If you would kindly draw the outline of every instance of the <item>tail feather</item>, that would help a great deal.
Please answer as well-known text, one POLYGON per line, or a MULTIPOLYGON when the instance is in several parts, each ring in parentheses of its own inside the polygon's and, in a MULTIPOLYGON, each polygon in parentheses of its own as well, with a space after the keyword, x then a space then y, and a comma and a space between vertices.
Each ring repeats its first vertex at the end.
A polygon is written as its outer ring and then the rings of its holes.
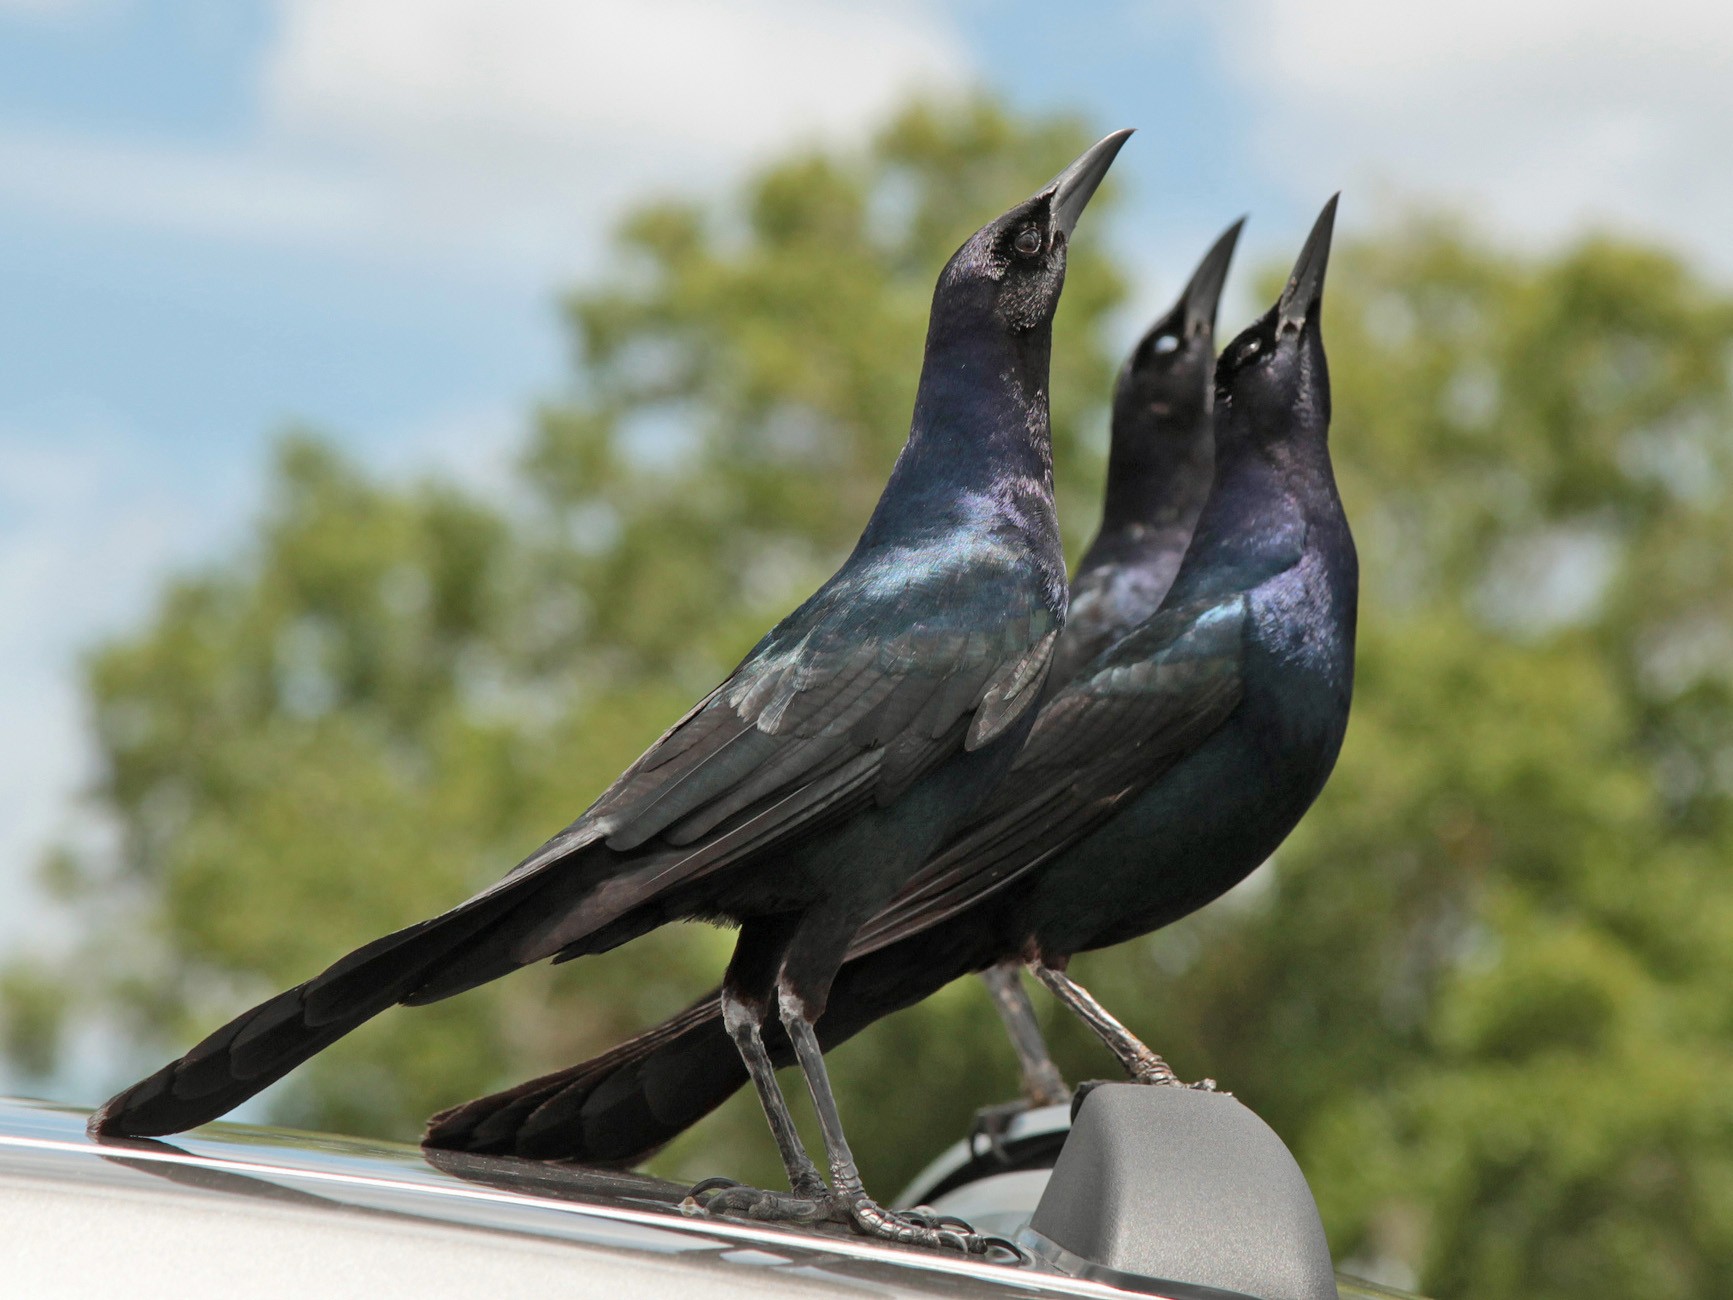
POLYGON ((423 1143, 430 1148, 539 1159, 571 1159, 594 1165, 627 1166, 640 1162, 720 1105, 748 1080, 745 1069, 722 1024, 719 1003, 713 994, 667 1021, 592 1060, 441 1112, 430 1120, 423 1143))
POLYGON ((350 953, 316 977, 253 1008, 221 1027, 176 1061, 110 1099, 90 1120, 89 1130, 97 1136, 140 1137, 175 1133, 217 1118, 284 1076, 292 1069, 416 989, 442 961, 491 922, 508 900, 485 896, 445 914, 384 937, 350 953))
MULTIPOLYGON (((433 1149, 622 1167, 640 1163, 719 1106, 749 1080, 746 1070, 722 1023, 719 1000, 712 994, 678 1015, 589 1061, 441 1112, 431 1119, 422 1143, 433 1149)), ((827 1051, 885 1015, 915 1003, 957 977, 986 966, 1003 955, 988 931, 956 927, 925 933, 846 964, 832 987, 828 1008, 815 1026, 827 1051)), ((763 1027, 765 1047, 778 1067, 795 1064, 789 1040, 773 1016, 763 1027)))

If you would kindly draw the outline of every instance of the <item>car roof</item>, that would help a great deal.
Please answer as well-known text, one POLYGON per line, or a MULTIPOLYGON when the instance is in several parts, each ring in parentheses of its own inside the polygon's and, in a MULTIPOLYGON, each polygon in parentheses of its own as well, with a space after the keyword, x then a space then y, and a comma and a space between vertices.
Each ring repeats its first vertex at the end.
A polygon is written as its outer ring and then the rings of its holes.
POLYGON ((0 1099, 0 1222, 6 1225, 8 1283, 35 1297, 106 1294, 198 1300, 206 1296, 275 1295, 466 1296, 548 1286, 570 1295, 606 1294, 624 1300, 702 1290, 705 1296, 951 1296, 991 1298, 1120 1297, 1132 1292, 1048 1271, 869 1241, 842 1227, 810 1230, 689 1216, 679 1210, 684 1188, 640 1175, 506 1159, 434 1154, 438 1168, 416 1147, 222 1123, 167 1141, 94 1141, 84 1132, 84 1113, 39 1102, 0 1099))

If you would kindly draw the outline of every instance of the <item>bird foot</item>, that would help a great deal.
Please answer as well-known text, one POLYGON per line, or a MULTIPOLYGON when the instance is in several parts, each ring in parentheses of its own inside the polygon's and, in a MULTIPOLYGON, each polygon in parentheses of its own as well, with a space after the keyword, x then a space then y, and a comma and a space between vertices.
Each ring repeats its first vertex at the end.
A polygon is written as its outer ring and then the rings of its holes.
POLYGON ((681 1210, 690 1215, 699 1214, 740 1217, 758 1221, 815 1224, 828 1221, 839 1221, 835 1213, 834 1198, 827 1187, 815 1193, 803 1188, 786 1193, 753 1187, 728 1178, 708 1178, 694 1186, 681 1203, 681 1210))
POLYGON ((1160 1070, 1133 1076, 1133 1082, 1143 1085, 1177 1087, 1231 1097, 1231 1093, 1220 1090, 1215 1080, 1210 1078, 1204 1078, 1194 1082, 1186 1083, 1179 1078, 1163 1063, 1160 1070))
POLYGON ((1032 1107, 1026 1099, 979 1108, 975 1113, 967 1137, 968 1149, 975 1158, 982 1159, 990 1156, 998 1164, 1009 1164, 1009 1156, 1003 1143, 1013 1121, 1032 1107))
MULTIPOLYGON (((1141 1085, 1152 1086, 1178 1087, 1231 1098, 1233 1094, 1219 1088, 1215 1080, 1206 1078, 1190 1083, 1182 1081, 1164 1066, 1162 1070, 1133 1075, 1131 1082, 1141 1085)), ((1090 1080, 1079 1083, 1072 1092, 1071 1117, 1074 1124, 1085 1098, 1098 1087, 1111 1082, 1111 1080, 1090 1080)))
POLYGON ((999 1251, 1025 1263, 1028 1257, 1019 1247, 1004 1238, 976 1233, 965 1221, 924 1207, 895 1212, 885 1209, 862 1192, 851 1195, 826 1189, 819 1195, 773 1191, 746 1186, 729 1179, 711 1178, 695 1186, 681 1205, 683 1212, 750 1219, 755 1221, 815 1225, 823 1223, 847 1223, 862 1235, 914 1246, 955 1249, 971 1255, 990 1256, 999 1251))
POLYGON ((858 1233, 905 1245, 957 1249, 968 1255, 991 1257, 1005 1254, 1021 1265, 1031 1262, 1026 1252, 1006 1238, 975 1232, 969 1224, 954 1216, 940 1214, 929 1207, 893 1212, 881 1206, 861 1192, 837 1195, 858 1233))
POLYGON ((1073 1087, 1070 1114, 1071 1121, 1074 1126, 1082 1106, 1089 1095, 1098 1088, 1112 1082, 1111 1080, 1103 1080, 1098 1079, 1081 1081, 1073 1087))
POLYGON ((1140 1045, 1140 1050, 1125 1060, 1128 1075, 1135 1084, 1158 1086, 1185 1086, 1163 1058, 1140 1045))

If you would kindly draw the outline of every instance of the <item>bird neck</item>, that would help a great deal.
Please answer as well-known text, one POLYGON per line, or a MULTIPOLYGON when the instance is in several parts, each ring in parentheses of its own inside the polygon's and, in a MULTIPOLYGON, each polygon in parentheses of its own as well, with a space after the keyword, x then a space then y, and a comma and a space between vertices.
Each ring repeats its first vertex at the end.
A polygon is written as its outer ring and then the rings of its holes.
POLYGON ((1254 584, 1293 562, 1296 542, 1306 548, 1331 547, 1348 535, 1323 429, 1303 424, 1278 438, 1237 437, 1232 429, 1218 424, 1214 451, 1216 463, 1213 483, 1180 571, 1169 594, 1168 602, 1219 594, 1218 587, 1238 585, 1240 578, 1254 584))
POLYGON ((1019 333, 974 331, 972 336, 929 340, 909 436, 861 542, 863 546, 897 544, 961 528, 1014 529, 1027 535, 1030 544, 1058 552, 1059 536, 1053 501, 1053 472, 1047 389, 1051 331, 1045 326, 1019 333))
POLYGON ((1196 521, 1210 490, 1213 471, 1211 418, 1204 412, 1182 425, 1115 412, 1102 522, 1096 545, 1131 544, 1158 531, 1166 536, 1190 528, 1196 521))

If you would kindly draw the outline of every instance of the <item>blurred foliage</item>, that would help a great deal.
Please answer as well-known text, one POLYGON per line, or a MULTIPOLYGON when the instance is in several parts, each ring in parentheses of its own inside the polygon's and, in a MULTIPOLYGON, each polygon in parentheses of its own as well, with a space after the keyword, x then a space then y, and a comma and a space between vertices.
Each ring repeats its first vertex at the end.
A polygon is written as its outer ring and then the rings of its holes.
MULTIPOLYGON (((1313 1176, 1339 1257, 1448 1297, 1711 1297, 1733 1293, 1733 808, 1733 302, 1668 255, 1607 240, 1519 258, 1447 223, 1410 216, 1338 251, 1325 315, 1335 384, 1334 454, 1365 570, 1358 692, 1342 763, 1315 811, 1269 865, 1222 903, 1158 936, 1077 961, 1079 975, 1188 1074, 1212 1074, 1272 1121, 1313 1176)), ((168 589, 147 626, 93 655, 87 679, 105 770, 92 802, 117 832, 110 850, 59 853, 44 876, 85 937, 76 950, 15 963, 0 981, 11 1064, 47 1072, 66 1026, 101 1025, 143 1069, 252 1000, 489 880, 574 813, 837 561, 858 532, 906 429, 933 275, 965 233, 1056 171, 1089 137, 1075 121, 1016 118, 986 102, 907 111, 861 154, 805 154, 762 172, 729 204, 654 203, 622 225, 609 275, 570 300, 577 373, 572 397, 542 413, 516 499, 484 502, 450 485, 377 483, 312 436, 285 439, 255 544, 168 589)), ((384 1015, 272 1093, 274 1119, 409 1139, 429 1110, 600 1049, 702 991, 725 963, 728 935, 691 926, 555 971, 542 967, 427 1010, 384 1015)), ((889 1195, 983 1104, 1015 1090, 1011 1059, 976 982, 965 980, 833 1053, 842 1106, 871 1185, 889 1195)), ((1119 274, 1085 229, 1058 318, 1053 396, 1062 514, 1074 547, 1096 515, 1119 274)), ((777 1166, 752 1099, 741 1096, 659 1160, 663 1172, 775 1178, 777 1166)), ((1104 1073, 1108 1060, 1072 1023, 1048 1015, 1058 1052, 1073 1078, 1104 1073)))
POLYGON ((1504 256, 1445 223, 1411 218, 1338 254, 1325 315, 1336 403, 1331 445, 1364 569, 1356 703, 1341 763, 1314 811, 1249 886, 1167 934, 1077 963, 1084 979, 1191 1072, 1216 1075, 1288 1137, 1317 1186, 1337 1253, 1449 1297, 1706 1297, 1733 1294, 1733 945, 1733 527, 1732 303, 1665 254, 1598 239, 1545 259, 1504 256))
MULTIPOLYGON (((727 204, 652 203, 620 226, 606 277, 568 300, 577 375, 568 399, 542 412, 513 498, 486 502, 450 484, 376 482, 317 437, 285 438, 252 546, 170 586, 147 625, 95 653, 86 673, 103 767, 92 808, 118 831, 112 851, 57 854, 49 874, 85 942, 61 960, 18 964, 4 986, 15 1069, 51 1067, 56 1024, 100 1024, 140 1070, 267 992, 302 979, 347 948, 481 888, 567 821, 837 564, 855 539, 906 435, 934 281, 946 258, 981 222, 1031 193, 1093 139, 1074 120, 1016 120, 986 101, 958 109, 911 108, 859 153, 798 156, 753 176, 727 204)), ((429 1111, 603 1049, 710 988, 726 961, 731 935, 693 926, 575 966, 537 969, 419 1013, 380 1017, 272 1093, 272 1118, 342 1131, 414 1138, 429 1111)), ((1058 321, 1053 409, 1058 471, 1073 493, 1072 523, 1092 517, 1113 366, 1102 323, 1124 295, 1121 276, 1086 238, 1072 257, 1058 321)), ((690 1161, 772 1177, 778 1165, 749 1104, 707 1134, 690 1161)))

